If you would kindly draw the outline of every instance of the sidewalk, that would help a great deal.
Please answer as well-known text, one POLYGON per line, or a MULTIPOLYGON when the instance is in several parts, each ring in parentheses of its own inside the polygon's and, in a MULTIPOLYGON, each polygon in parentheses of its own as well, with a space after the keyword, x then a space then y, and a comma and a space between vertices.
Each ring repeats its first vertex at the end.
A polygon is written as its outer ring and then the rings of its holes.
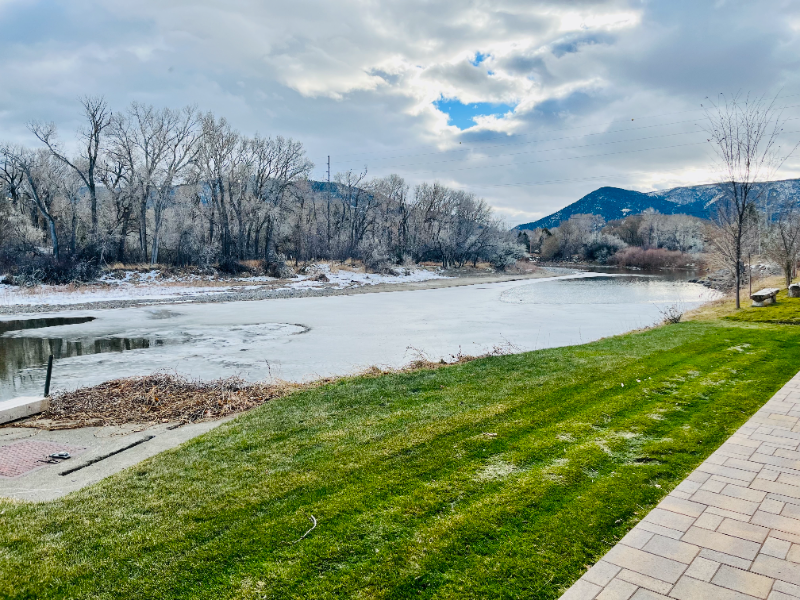
POLYGON ((799 372, 725 443, 691 474, 562 596, 562 600, 654 600, 658 599, 735 600, 753 599, 784 600, 800 598, 800 376, 799 372))
POLYGON ((117 426, 89 427, 51 431, 29 427, 0 426, 0 496, 23 501, 50 501, 87 486, 162 452, 173 448, 222 424, 233 417, 225 419, 188 424, 175 428, 178 423, 162 423, 154 425, 133 424, 117 426), (42 462, 51 452, 68 451, 72 457, 64 461, 42 462))

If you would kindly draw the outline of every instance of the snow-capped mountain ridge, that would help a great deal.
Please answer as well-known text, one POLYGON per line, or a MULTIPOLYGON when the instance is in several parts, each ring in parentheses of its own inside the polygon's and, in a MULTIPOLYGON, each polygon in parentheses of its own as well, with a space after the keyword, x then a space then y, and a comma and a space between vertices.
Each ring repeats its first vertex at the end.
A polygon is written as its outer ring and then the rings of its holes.
MULTIPOLYGON (((533 222, 518 225, 516 229, 534 229, 538 227, 552 228, 576 214, 595 214, 601 216, 608 221, 643 212, 649 208, 664 214, 686 214, 702 218, 710 218, 713 214, 714 204, 724 195, 724 186, 720 184, 703 184, 705 185, 677 187, 667 190, 645 193, 613 187, 603 187, 596 190, 564 208, 548 216, 533 222)), ((800 199, 800 179, 789 179, 758 184, 768 188, 767 194, 761 194, 764 199, 779 197, 796 197, 800 199)))

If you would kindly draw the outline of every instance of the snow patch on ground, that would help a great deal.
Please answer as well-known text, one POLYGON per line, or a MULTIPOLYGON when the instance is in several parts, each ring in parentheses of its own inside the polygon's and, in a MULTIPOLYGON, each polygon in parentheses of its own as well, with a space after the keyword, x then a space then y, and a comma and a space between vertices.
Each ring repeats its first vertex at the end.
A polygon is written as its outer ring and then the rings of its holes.
MULTIPOLYGON (((222 280, 210 275, 190 275, 180 276, 164 274, 156 268, 146 272, 130 271, 107 273, 98 278, 98 283, 78 286, 63 286, 43 285, 29 288, 0 284, 0 306, 68 305, 108 301, 189 298, 200 295, 228 293, 255 289, 272 284, 278 284, 281 280, 266 276, 233 277, 222 280)), ((370 274, 341 268, 332 272, 329 264, 316 264, 306 269, 307 274, 300 275, 277 289, 343 289, 369 285, 417 282, 447 278, 438 272, 421 269, 399 267, 394 270, 395 274, 370 274), (318 281, 319 275, 324 275, 329 281, 318 281)))
POLYGON ((34 288, 22 288, 15 286, 0 284, 0 305, 5 306, 22 305, 26 306, 43 305, 66 305, 119 300, 144 299, 157 299, 215 293, 223 293, 229 291, 231 287, 209 286, 203 287, 195 286, 133 285, 132 284, 97 287, 89 286, 77 288, 70 286, 38 286, 34 288))
POLYGON ((340 269, 332 273, 328 264, 322 264, 308 270, 315 273, 315 275, 299 276, 297 281, 289 283, 284 289, 295 289, 328 287, 339 289, 369 285, 421 282, 437 279, 445 279, 450 278, 437 271, 399 267, 393 269, 395 274, 370 274, 363 272, 340 269), (328 279, 328 283, 310 279, 323 273, 328 279))

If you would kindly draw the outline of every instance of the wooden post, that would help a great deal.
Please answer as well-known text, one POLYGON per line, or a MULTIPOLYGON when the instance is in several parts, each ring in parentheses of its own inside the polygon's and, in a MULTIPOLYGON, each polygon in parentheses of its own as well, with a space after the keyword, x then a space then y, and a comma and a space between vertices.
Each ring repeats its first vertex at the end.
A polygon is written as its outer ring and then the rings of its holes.
POLYGON ((44 393, 45 398, 50 395, 50 388, 52 371, 53 361, 53 354, 49 355, 44 393))

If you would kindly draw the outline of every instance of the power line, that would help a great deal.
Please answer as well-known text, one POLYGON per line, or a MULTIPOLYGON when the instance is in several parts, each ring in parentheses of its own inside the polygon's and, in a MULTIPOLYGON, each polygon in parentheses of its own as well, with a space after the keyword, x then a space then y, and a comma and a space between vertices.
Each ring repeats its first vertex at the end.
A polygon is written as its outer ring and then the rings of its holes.
MULTIPOLYGON (((480 158, 480 160, 489 160, 511 156, 549 152, 557 152, 574 149, 609 145, 621 143, 631 142, 702 133, 698 131, 689 131, 630 139, 581 145, 569 147, 553 148, 506 154, 480 158)), ((649 148, 643 149, 574 157, 565 157, 557 159, 551 159, 518 163, 505 163, 497 165, 469 166, 457 169, 443 169, 446 172, 454 171, 500 167, 513 166, 543 162, 549 162, 553 160, 573 160, 579 158, 599 157, 617 154, 654 150, 662 148, 649 148)), ((420 162, 408 164, 379 166, 380 169, 396 169, 420 166, 420 162)), ((445 164, 470 160, 467 158, 423 163, 427 165, 445 164)), ((706 144, 701 142, 662 147, 664 149, 684 146, 706 144)), ((436 173, 442 169, 434 171, 406 171, 410 173, 436 173)), ((800 119, 800 117, 792 117, 785 120, 790 121, 800 119)), ((796 131, 784 133, 799 133, 796 131)))
MULTIPOLYGON (((496 144, 485 146, 480 146, 480 149, 492 148, 531 144, 536 143, 544 143, 574 139, 581 139, 585 137, 640 130, 686 123, 694 123, 697 119, 691 119, 675 122, 638 127, 591 133, 574 136, 566 136, 558 138, 542 139, 514 142, 506 144, 496 144)), ((471 152, 476 149, 472 147, 466 147, 464 148, 455 148, 447 150, 426 153, 401 155, 381 158, 377 158, 374 160, 388 160, 396 158, 407 158, 421 156, 429 156, 454 152, 471 152)))

